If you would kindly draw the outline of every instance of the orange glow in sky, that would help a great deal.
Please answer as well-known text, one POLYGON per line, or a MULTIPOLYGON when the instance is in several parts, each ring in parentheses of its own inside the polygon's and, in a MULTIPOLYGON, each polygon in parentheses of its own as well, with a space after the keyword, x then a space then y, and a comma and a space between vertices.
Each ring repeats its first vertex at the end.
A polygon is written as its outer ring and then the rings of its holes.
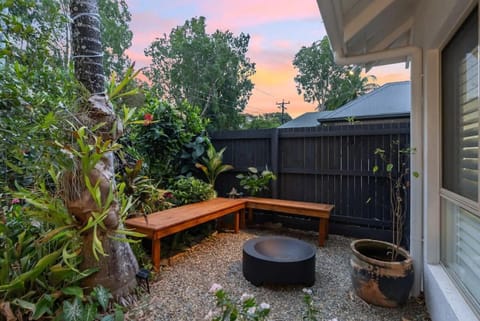
MULTIPOLYGON (((207 32, 211 33, 217 29, 230 31, 237 35, 241 32, 248 33, 251 37, 247 55, 251 61, 256 63, 256 73, 252 79, 255 85, 248 105, 244 112, 255 114, 280 111, 276 103, 283 100, 291 102, 287 107, 287 112, 293 117, 315 110, 315 105, 304 102, 302 96, 298 95, 294 80, 296 72, 292 64, 295 54, 304 46, 309 46, 312 42, 322 39, 326 34, 316 0, 248 0, 236 1, 214 0, 178 0, 174 1, 158 0, 126 0, 133 18, 130 27, 133 33, 132 47, 126 52, 138 68, 148 66, 150 62, 143 52, 155 39, 169 33, 175 27, 193 17, 206 16, 207 32)), ((375 75, 379 84, 409 79, 409 71, 401 64, 373 68, 369 73, 375 75)))

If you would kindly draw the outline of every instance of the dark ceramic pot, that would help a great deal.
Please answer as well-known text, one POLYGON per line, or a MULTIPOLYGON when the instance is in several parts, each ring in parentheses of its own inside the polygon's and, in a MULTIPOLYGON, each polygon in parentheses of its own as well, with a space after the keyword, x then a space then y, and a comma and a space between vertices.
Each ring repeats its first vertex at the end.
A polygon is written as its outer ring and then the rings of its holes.
POLYGON ((414 279, 413 261, 408 252, 400 247, 398 250, 397 260, 391 261, 391 253, 394 246, 390 243, 381 241, 366 239, 362 239, 351 242, 351 248, 353 253, 350 261, 352 269, 351 276, 354 289, 357 295, 367 302, 378 306, 389 307, 396 307, 405 304, 408 299, 413 283, 414 279))

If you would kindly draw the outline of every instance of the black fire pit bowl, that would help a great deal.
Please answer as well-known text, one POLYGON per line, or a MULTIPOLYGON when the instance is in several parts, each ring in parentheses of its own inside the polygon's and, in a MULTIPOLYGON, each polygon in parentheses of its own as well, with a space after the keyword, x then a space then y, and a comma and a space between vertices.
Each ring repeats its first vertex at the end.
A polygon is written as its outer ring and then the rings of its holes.
POLYGON ((259 286, 263 284, 277 284, 281 285, 302 284, 306 286, 312 286, 315 281, 315 257, 316 249, 310 244, 300 240, 288 237, 276 236, 267 236, 249 240, 244 244, 243 251, 243 276, 254 285, 259 286))

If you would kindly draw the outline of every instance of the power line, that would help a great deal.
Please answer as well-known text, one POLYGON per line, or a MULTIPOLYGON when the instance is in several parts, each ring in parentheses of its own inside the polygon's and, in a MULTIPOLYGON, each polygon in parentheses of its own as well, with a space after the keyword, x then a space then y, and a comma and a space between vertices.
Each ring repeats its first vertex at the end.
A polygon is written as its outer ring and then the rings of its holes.
POLYGON ((259 92, 272 97, 276 97, 275 96, 267 92, 256 87, 255 87, 252 89, 259 91, 259 92))
POLYGON ((276 103, 276 105, 280 107, 277 107, 281 109, 281 123, 284 124, 284 118, 285 110, 288 109, 284 106, 291 103, 289 102, 291 101, 285 102, 283 98, 281 103, 276 103))

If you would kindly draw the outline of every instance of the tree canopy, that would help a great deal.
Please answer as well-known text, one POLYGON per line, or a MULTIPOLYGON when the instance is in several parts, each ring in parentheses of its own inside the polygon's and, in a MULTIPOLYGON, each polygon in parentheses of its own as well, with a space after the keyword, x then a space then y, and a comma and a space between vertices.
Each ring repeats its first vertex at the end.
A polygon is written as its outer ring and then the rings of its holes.
POLYGON ((283 117, 283 123, 290 121, 292 118, 288 113, 284 113, 283 116, 281 112, 274 112, 272 113, 267 113, 255 116, 256 115, 246 115, 247 119, 244 126, 245 129, 263 129, 274 128, 279 127, 282 123, 282 117, 283 117))
POLYGON ((329 40, 326 35, 321 41, 317 41, 313 43, 308 47, 303 46, 295 56, 293 63, 298 72, 294 79, 296 83, 298 94, 303 94, 305 102, 316 102, 318 111, 335 109, 360 96, 372 90, 377 87, 374 76, 364 76, 361 74, 362 68, 354 65, 340 66, 335 64, 333 52, 330 46, 329 40))
POLYGON ((128 9, 128 6, 125 0, 98 0, 99 11, 101 19, 102 45, 104 56, 103 60, 106 73, 108 76, 111 72, 115 72, 119 75, 123 75, 126 69, 131 63, 125 52, 131 45, 133 34, 129 28, 129 24, 131 21, 131 15, 128 9))
POLYGON ((250 38, 247 34, 242 33, 238 36, 234 36, 230 31, 215 31, 212 35, 206 32, 205 17, 200 17, 185 21, 184 25, 174 28, 167 37, 165 33, 162 38, 157 38, 145 51, 146 55, 152 57, 152 63, 147 74, 152 83, 152 88, 164 97, 179 105, 184 101, 201 108, 201 115, 210 119, 209 129, 237 129, 241 118, 240 114, 246 106, 254 85, 250 79, 255 72, 255 66, 246 55, 250 38))

